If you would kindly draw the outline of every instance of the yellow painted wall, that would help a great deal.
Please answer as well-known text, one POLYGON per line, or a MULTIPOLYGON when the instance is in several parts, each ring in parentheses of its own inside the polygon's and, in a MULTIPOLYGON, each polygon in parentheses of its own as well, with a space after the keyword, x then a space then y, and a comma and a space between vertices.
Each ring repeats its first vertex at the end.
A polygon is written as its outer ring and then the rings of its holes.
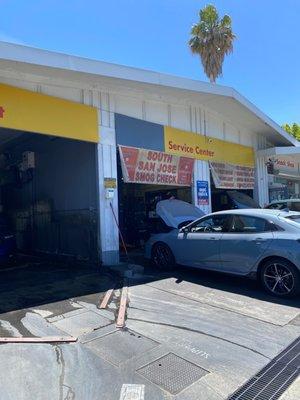
POLYGON ((228 142, 222 140, 177 129, 165 125, 164 130, 164 139, 165 151, 171 154, 209 161, 216 161, 244 166, 254 166, 254 152, 252 147, 244 146, 239 144, 228 142))
POLYGON ((98 128, 98 117, 96 108, 70 101, 42 94, 0 83, 0 128, 2 127, 25 131, 38 133, 80 140, 97 143, 99 141, 98 128))

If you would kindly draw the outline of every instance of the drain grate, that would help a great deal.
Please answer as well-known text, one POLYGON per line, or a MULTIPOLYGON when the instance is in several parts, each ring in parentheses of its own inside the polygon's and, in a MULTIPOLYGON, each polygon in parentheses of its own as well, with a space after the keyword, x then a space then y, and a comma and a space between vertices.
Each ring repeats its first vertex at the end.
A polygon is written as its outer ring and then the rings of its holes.
POLYGON ((172 353, 168 353, 168 354, 137 370, 138 374, 139 373, 153 383, 161 387, 172 394, 177 394, 208 373, 206 370, 172 353))
POLYGON ((228 400, 277 400, 300 374, 300 338, 298 338, 268 364, 242 387, 235 392, 228 400))

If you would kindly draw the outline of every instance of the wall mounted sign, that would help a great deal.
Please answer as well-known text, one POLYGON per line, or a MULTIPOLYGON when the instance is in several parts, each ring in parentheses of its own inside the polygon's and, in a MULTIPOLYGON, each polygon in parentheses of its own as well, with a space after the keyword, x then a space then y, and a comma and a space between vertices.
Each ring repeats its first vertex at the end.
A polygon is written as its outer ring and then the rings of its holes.
POLYGON ((116 178, 104 178, 104 188, 105 188, 108 189, 106 188, 115 189, 117 187, 117 183, 116 178))
POLYGON ((216 188, 231 189, 253 189, 255 181, 254 168, 222 163, 210 162, 211 171, 214 182, 216 188))
POLYGON ((8 128, 18 130, 74 139, 97 143, 99 141, 98 132, 98 116, 96 108, 55 97, 42 94, 0 83, 0 127, 8 128))
POLYGON ((215 161, 238 165, 254 167, 254 152, 252 147, 245 146, 238 144, 221 140, 206 136, 165 126, 164 131, 165 152, 180 156, 184 156, 197 159, 211 161, 215 161))
POLYGON ((179 157, 162 152, 131 147, 119 146, 120 155, 123 178, 125 182, 151 184, 189 186, 191 186, 194 163, 194 159, 185 157, 179 157))
POLYGON ((274 160, 274 167, 278 172, 279 173, 298 176, 299 174, 299 162, 291 157, 279 157, 274 160))
POLYGON ((209 205, 209 192, 208 181, 197 181, 197 204, 200 205, 209 205))

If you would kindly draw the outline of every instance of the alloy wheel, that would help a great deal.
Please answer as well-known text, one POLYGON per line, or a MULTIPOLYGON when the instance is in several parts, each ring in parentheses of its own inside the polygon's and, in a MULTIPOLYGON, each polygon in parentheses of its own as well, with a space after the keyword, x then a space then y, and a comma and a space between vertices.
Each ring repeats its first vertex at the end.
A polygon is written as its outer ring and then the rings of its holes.
POLYGON ((287 295, 292 292, 294 288, 295 282, 294 276, 291 270, 287 266, 282 264, 278 262, 275 262, 268 265, 265 269, 263 275, 263 279, 266 286, 271 292, 277 295, 287 295))
POLYGON ((171 256, 170 251, 167 246, 166 246, 162 244, 157 244, 153 250, 153 258, 155 265, 162 267, 166 267, 169 266, 172 261, 171 260, 171 256))

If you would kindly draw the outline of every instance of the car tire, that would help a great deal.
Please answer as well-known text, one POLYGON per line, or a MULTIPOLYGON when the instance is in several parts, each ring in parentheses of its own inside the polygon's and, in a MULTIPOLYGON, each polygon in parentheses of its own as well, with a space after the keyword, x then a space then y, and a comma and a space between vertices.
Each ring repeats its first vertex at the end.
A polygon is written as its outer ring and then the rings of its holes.
POLYGON ((272 258, 263 264, 260 273, 260 279, 263 286, 266 291, 274 296, 283 298, 292 297, 299 293, 300 281, 300 275, 296 268, 292 263, 287 260, 279 258, 272 258))
POLYGON ((152 248, 151 255, 151 264, 157 268, 164 270, 170 270, 174 269, 176 263, 175 258, 171 250, 167 244, 160 242, 155 244, 152 248))

